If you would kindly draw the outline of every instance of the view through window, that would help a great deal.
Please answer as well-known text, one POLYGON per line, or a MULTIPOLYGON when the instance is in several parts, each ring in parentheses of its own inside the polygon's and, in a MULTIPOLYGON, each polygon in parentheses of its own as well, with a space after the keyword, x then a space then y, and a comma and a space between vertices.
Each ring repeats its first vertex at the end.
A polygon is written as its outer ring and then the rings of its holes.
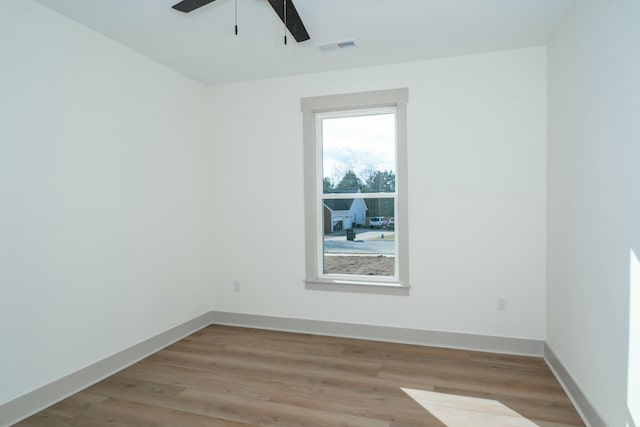
POLYGON ((375 276, 397 279, 395 216, 397 208, 396 185, 396 107, 383 108, 336 112, 318 114, 316 127, 321 147, 321 183, 322 187, 320 204, 322 208, 321 234, 322 254, 320 270, 324 276, 375 276))
POLYGON ((309 288, 405 294, 409 288, 407 186, 407 112, 408 92, 405 88, 302 98, 305 175, 305 282, 309 288))

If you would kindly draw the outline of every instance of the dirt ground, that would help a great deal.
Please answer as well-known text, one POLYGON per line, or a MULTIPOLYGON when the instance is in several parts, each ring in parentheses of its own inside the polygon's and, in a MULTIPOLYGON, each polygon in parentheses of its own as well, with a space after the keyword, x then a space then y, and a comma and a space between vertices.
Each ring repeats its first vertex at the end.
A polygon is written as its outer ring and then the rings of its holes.
POLYGON ((382 256, 325 256, 324 261, 325 262, 324 269, 324 274, 351 274, 364 275, 387 276, 393 276, 395 267, 395 258, 382 256))

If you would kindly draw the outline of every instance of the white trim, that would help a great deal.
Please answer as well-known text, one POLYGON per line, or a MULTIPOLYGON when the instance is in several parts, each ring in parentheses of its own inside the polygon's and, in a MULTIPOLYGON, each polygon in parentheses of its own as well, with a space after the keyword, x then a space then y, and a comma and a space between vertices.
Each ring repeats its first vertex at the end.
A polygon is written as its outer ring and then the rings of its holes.
POLYGON ((126 349, 43 386, 17 398, 0 405, 0 426, 9 426, 38 412, 133 364, 175 342, 211 324, 212 313, 209 312, 132 346, 126 349))
POLYGON ((212 311, 212 320, 214 324, 313 334, 399 343, 441 347, 508 354, 542 357, 545 342, 538 340, 459 333, 364 324, 269 316, 241 313, 212 311))
POLYGON ((544 358, 547 364, 571 401, 587 427, 608 427, 608 425, 603 419, 599 413, 592 404, 588 397, 577 384, 559 359, 552 350, 547 342, 544 343, 544 358))
POLYGON ((339 111, 325 111, 320 113, 316 115, 316 124, 320 123, 322 119, 340 118, 364 116, 392 114, 396 114, 395 104, 394 106, 390 106, 367 108, 359 108, 355 109, 347 108, 340 109, 339 111))
MULTIPOLYGON (((323 335, 430 346, 509 354, 543 357, 562 386, 588 427, 608 427, 584 393, 575 382, 547 344, 540 340, 449 332, 407 328, 271 316, 217 311, 211 311, 73 373, 8 402, 0 406, 0 426, 9 426, 36 413, 69 396, 123 369, 206 326, 214 324, 323 335)), ((387 291, 393 287, 376 285, 369 286, 356 285, 359 292, 366 292, 368 287, 377 287, 387 291)), ((407 289, 396 286, 397 290, 407 289)))
POLYGON ((410 286, 405 286, 390 282, 372 282, 334 279, 326 279, 321 278, 314 280, 305 280, 306 289, 312 290, 333 291, 382 294, 408 296, 409 294, 410 286))
POLYGON ((347 291, 354 290, 360 283, 368 288, 366 292, 373 292, 384 287, 372 286, 372 282, 409 289, 408 200, 408 184, 407 125, 408 88, 385 90, 304 98, 300 101, 303 115, 304 167, 305 239, 305 282, 319 289, 328 283, 334 288, 342 286, 342 280, 333 280, 335 275, 326 275, 322 274, 323 266, 322 252, 323 242, 319 237, 323 228, 323 205, 318 202, 323 200, 322 182, 317 178, 322 167, 320 163, 322 158, 321 147, 316 141, 321 139, 321 128, 317 121, 326 115, 345 116, 352 112, 364 114, 367 110, 382 113, 391 109, 395 110, 396 126, 396 193, 362 193, 336 196, 333 192, 326 198, 393 198, 396 221, 395 237, 395 260, 396 266, 393 277, 368 276, 362 280, 354 275, 340 275, 339 278, 349 280, 342 290, 347 291))
POLYGON ((363 199, 386 198, 397 198, 397 192, 369 193, 364 193, 360 192, 354 193, 324 193, 320 193, 322 199, 363 199))

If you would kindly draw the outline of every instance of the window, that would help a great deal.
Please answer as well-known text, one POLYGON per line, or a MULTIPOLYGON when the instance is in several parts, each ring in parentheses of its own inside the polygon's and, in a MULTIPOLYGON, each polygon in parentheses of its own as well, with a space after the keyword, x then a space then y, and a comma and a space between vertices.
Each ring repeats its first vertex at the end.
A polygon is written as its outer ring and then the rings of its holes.
POLYGON ((408 288, 407 195, 406 110, 408 89, 393 89, 380 91, 306 98, 302 100, 305 164, 306 284, 324 287, 348 286, 353 289, 357 285, 382 288, 408 288))

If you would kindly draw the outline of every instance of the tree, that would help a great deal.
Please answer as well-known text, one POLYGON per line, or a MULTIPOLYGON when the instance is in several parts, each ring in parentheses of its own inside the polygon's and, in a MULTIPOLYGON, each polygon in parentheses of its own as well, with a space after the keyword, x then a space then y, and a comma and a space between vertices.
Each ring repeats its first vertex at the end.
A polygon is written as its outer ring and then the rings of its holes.
MULTIPOLYGON (((391 171, 377 171, 377 170, 370 173, 364 187, 364 192, 373 193, 378 193, 395 192, 395 174, 391 171)), ((392 198, 378 198, 374 199, 366 199, 369 216, 383 216, 388 218, 395 216, 394 199, 392 198)))
POLYGON ((327 177, 324 177, 323 180, 323 193, 327 193, 331 192, 334 188, 332 181, 327 177))
POLYGON ((365 186, 378 171, 376 167, 373 163, 369 163, 364 166, 364 167, 360 169, 359 177, 364 184, 365 182, 365 186))
MULTIPOLYGON (((396 178, 394 173, 388 170, 384 171, 376 170, 370 166, 363 170, 362 177, 358 177, 352 168, 345 170, 337 185, 333 186, 333 182, 326 176, 323 180, 323 189, 325 193, 335 190, 349 190, 355 192, 359 190, 364 193, 391 193, 395 192, 395 186, 396 178)), ((394 197, 385 198, 365 199, 368 209, 367 216, 374 216, 395 217, 394 197)))
MULTIPOLYGON (((351 162, 347 161, 347 162, 343 161, 333 166, 331 179, 332 183, 339 183, 345 176, 349 171, 355 171, 355 165, 351 162)), ((333 188, 336 188, 335 184, 333 188)))
POLYGON ((383 216, 386 218, 394 217, 395 215, 394 198, 376 198, 374 199, 364 199, 368 209, 367 214, 369 217, 376 216, 383 216))
POLYGON ((341 180, 335 187, 336 190, 355 190, 353 191, 361 190, 363 187, 362 181, 359 179, 352 169, 348 169, 345 173, 341 180))
POLYGON ((369 175, 365 183, 364 192, 395 192, 395 174, 391 171, 375 171, 369 175))

